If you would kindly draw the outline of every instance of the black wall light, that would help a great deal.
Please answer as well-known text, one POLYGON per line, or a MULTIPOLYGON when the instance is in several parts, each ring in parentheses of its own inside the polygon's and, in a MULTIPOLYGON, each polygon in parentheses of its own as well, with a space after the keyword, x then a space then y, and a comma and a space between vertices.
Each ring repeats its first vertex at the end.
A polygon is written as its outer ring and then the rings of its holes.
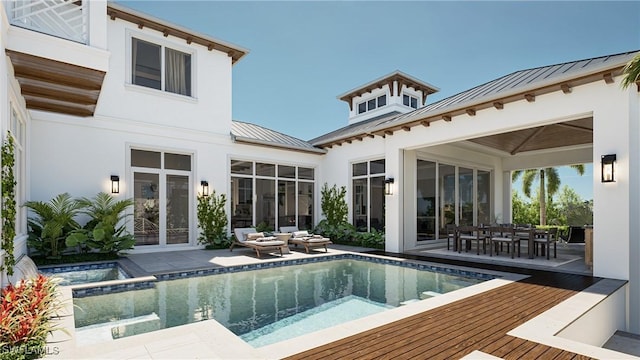
POLYGON ((119 194, 119 182, 120 180, 118 175, 112 175, 110 176, 111 184, 111 193, 117 194, 118 192, 119 194))
POLYGON ((616 154, 610 154, 608 155, 602 155, 601 160, 601 182, 605 183, 610 182, 615 182, 615 170, 616 154))
POLYGON ((204 180, 203 179, 200 183, 201 185, 202 195, 206 197, 207 196, 209 195, 209 186, 208 181, 204 180))
POLYGON ((388 178, 386 178, 384 182, 385 184, 385 195, 393 195, 393 190, 394 178, 390 177, 388 178))

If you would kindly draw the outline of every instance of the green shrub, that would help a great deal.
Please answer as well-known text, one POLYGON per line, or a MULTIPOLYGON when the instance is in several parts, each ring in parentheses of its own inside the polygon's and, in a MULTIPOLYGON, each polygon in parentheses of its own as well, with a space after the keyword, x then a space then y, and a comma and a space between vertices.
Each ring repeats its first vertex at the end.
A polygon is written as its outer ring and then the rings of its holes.
POLYGON ((197 213, 198 225, 201 230, 198 240, 200 244, 205 244, 207 249, 211 249, 227 247, 229 244, 226 227, 228 223, 227 215, 225 210, 226 198, 225 194, 216 195, 215 190, 210 196, 198 195, 197 213))
POLYGON ((25 206, 31 210, 33 215, 28 218, 29 235, 28 240, 28 245, 42 255, 54 257, 59 257, 65 248, 65 239, 74 231, 79 229, 80 227, 75 218, 83 206, 66 192, 58 195, 48 202, 36 201, 26 201, 25 206))
POLYGON ((105 253, 117 253, 121 251, 133 248, 135 243, 135 239, 133 235, 126 232, 126 225, 124 220, 133 214, 126 214, 125 212, 128 207, 133 206, 133 199, 127 199, 116 201, 114 197, 104 192, 100 192, 93 199, 85 198, 78 199, 81 208, 80 212, 88 215, 90 219, 85 226, 81 229, 73 231, 66 239, 65 244, 69 247, 77 247, 86 252, 87 248, 105 253))
POLYGON ((374 228, 372 228, 370 232, 356 232, 356 238, 358 242, 359 242, 361 246, 366 247, 378 249, 384 249, 385 243, 385 234, 383 231, 379 231, 374 228))
POLYGON ((314 228, 313 233, 321 235, 330 238, 332 242, 337 244, 360 245, 356 241, 355 236, 357 232, 355 227, 349 223, 345 222, 337 225, 333 225, 329 223, 326 219, 324 219, 314 228))

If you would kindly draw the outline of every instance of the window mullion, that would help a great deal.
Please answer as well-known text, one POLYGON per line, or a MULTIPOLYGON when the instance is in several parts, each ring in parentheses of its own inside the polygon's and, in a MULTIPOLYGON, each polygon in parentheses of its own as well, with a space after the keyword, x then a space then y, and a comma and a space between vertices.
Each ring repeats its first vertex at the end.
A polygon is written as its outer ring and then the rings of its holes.
POLYGON ((166 77, 166 65, 165 60, 166 50, 165 46, 160 45, 161 53, 161 72, 160 76, 161 82, 161 89, 166 92, 166 83, 165 85, 166 77))

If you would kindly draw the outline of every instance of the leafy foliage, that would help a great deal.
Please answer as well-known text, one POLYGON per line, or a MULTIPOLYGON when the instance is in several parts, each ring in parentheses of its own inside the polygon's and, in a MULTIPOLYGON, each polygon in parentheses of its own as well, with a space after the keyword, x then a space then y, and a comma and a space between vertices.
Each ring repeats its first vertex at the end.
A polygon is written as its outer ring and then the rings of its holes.
POLYGON ((35 256, 31 257, 31 258, 37 266, 67 264, 83 262, 92 262, 110 260, 115 260, 120 257, 118 254, 93 252, 86 253, 82 253, 64 254, 59 258, 54 259, 41 256, 35 256))
POLYGON ((328 237, 335 243, 351 243, 356 232, 355 227, 348 222, 348 208, 346 200, 346 186, 338 187, 334 184, 330 189, 326 182, 321 190, 321 205, 322 213, 325 217, 316 227, 313 232, 328 237))
POLYGON ((385 241, 385 234, 383 231, 379 231, 372 227, 370 232, 357 232, 355 238, 359 242, 361 246, 366 247, 380 249, 384 249, 385 241))
MULTIPOLYGON (((548 225, 564 227, 568 225, 578 225, 591 224, 593 220, 593 205, 592 201, 586 201, 580 198, 576 192, 567 186, 563 186, 557 202, 550 199, 547 205, 547 213, 550 220, 548 225)), ((513 192, 512 197, 513 223, 519 223, 538 224, 540 206, 535 196, 530 203, 518 196, 517 192, 513 192)))
POLYGON ((55 328, 51 325, 50 320, 57 315, 57 311, 62 307, 56 296, 56 281, 39 274, 35 279, 24 281, 16 286, 10 284, 2 290, 0 302, 0 351, 0 359, 33 359, 41 357, 45 352, 46 338, 48 333, 52 332, 55 328))
POLYGON ((210 247, 216 247, 227 246, 229 241, 226 228, 228 221, 227 215, 225 210, 226 198, 225 194, 216 195, 215 191, 209 196, 198 195, 197 213, 198 225, 202 231, 198 238, 200 244, 204 244, 210 247))
MULTIPOLYGON (((527 197, 531 198, 531 193, 533 182, 539 178, 539 188, 537 193, 537 197, 539 208, 539 224, 546 225, 548 207, 547 203, 552 201, 552 197, 557 193, 560 187, 561 183, 557 168, 550 167, 550 168, 519 170, 512 172, 512 182, 514 182, 522 175, 522 188, 523 192, 527 197)), ((579 175, 583 175, 585 170, 583 164, 570 165, 579 175)), ((528 223, 538 223, 537 221, 528 223)))
POLYGON ((346 187, 344 186, 339 188, 334 184, 330 189, 326 182, 321 190, 321 205, 322 213, 330 225, 337 226, 348 221, 348 206, 346 200, 346 187))
POLYGON ((331 239, 333 243, 342 244, 350 244, 354 245, 354 237, 357 232, 355 227, 351 224, 347 222, 342 223, 337 225, 331 225, 327 219, 322 219, 314 229, 312 233, 322 235, 331 239))
POLYGON ((576 225, 593 224, 593 200, 584 200, 572 189, 566 186, 564 186, 559 196, 559 206, 561 215, 564 220, 564 224, 569 225, 576 225))
POLYGON ((262 221, 255 226, 256 231, 259 232, 273 232, 274 230, 266 221, 262 221))
POLYGON ((625 89, 629 86, 637 82, 640 82, 640 53, 638 53, 634 58, 627 63, 623 69, 624 76, 621 83, 622 88, 625 89))
POLYGON ((133 205, 133 199, 116 200, 112 195, 100 191, 93 199, 85 198, 78 199, 78 204, 82 208, 81 212, 91 218, 82 229, 73 231, 66 239, 66 246, 72 247, 76 246, 80 247, 82 251, 87 251, 87 247, 93 249, 106 253, 117 253, 121 251, 133 248, 135 243, 135 239, 133 235, 126 232, 126 224, 125 219, 133 214, 127 214, 126 209, 133 205))
POLYGON ((2 235, 0 241, 2 244, 2 249, 6 252, 1 270, 6 270, 8 275, 13 275, 13 266, 15 265, 14 246, 16 215, 15 187, 17 183, 15 179, 14 170, 15 158, 13 137, 8 132, 6 138, 2 145, 1 152, 1 160, 2 164, 1 177, 1 186, 2 190, 1 199, 2 235))
POLYGON ((66 193, 58 195, 48 202, 36 201, 26 201, 25 206, 31 210, 35 216, 28 219, 29 233, 28 244, 40 253, 46 256, 59 257, 64 249, 64 241, 72 232, 81 228, 75 219, 83 205, 66 193))

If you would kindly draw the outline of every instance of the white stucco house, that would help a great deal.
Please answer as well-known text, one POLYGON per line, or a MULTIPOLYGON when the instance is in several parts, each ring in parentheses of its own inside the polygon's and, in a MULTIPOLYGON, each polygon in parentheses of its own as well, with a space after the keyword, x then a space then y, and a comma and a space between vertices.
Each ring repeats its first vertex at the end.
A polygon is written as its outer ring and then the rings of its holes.
MULTIPOLYGON (((197 248, 196 195, 203 191, 227 194, 230 227, 243 227, 264 222, 275 228, 294 225, 307 230, 321 221, 319 195, 322 184, 346 186, 351 220, 359 229, 385 229, 387 251, 401 253, 441 237, 445 223, 476 224, 493 222, 498 217, 508 222, 510 215, 511 170, 593 162, 594 224, 593 276, 627 280, 626 330, 640 334, 640 166, 640 87, 620 88, 621 70, 637 51, 521 70, 431 104, 427 98, 439 88, 397 70, 337 96, 348 104, 348 117, 343 128, 307 141, 232 118, 232 66, 249 52, 244 48, 129 9, 115 3, 58 1, 52 6, 21 1, 0 2, 0 70, 0 128, 3 138, 13 135, 16 145, 17 202, 49 199, 62 192, 89 197, 118 185, 117 197, 135 199, 134 219, 129 230, 136 235, 135 252, 166 251, 197 248), (615 182, 602 182, 600 162, 603 155, 615 155, 615 182)), ((19 207, 14 252, 17 258, 27 253, 27 211, 19 207)))

